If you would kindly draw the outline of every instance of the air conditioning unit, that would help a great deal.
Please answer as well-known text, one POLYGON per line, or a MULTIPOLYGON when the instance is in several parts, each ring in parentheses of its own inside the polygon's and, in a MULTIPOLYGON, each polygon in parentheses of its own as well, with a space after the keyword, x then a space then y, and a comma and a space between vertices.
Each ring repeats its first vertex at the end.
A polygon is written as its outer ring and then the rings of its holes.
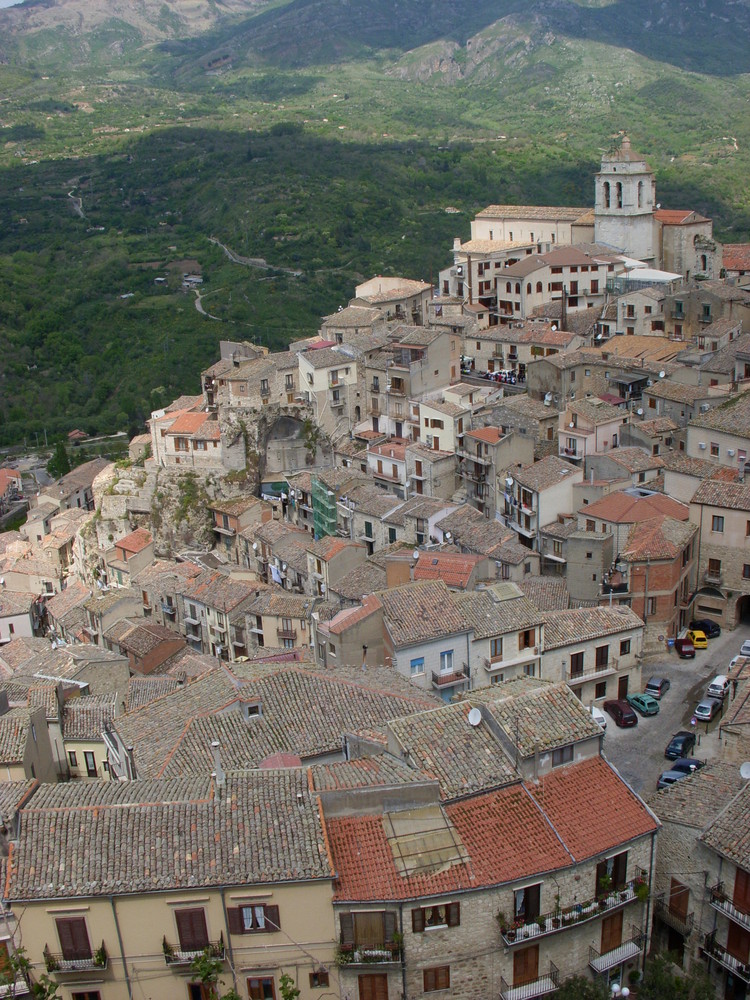
POLYGON ((735 449, 729 449, 728 448, 727 453, 729 457, 734 457, 735 453, 735 449))
POLYGON ((699 447, 701 450, 705 450, 707 446, 705 442, 700 442, 699 445, 699 447))
POLYGON ((707 413, 710 408, 710 404, 705 403, 700 405, 700 409, 699 407, 701 413, 707 413))
POLYGON ((486 658, 483 658, 483 665, 485 669, 490 669, 491 665, 491 660, 485 657, 486 658))

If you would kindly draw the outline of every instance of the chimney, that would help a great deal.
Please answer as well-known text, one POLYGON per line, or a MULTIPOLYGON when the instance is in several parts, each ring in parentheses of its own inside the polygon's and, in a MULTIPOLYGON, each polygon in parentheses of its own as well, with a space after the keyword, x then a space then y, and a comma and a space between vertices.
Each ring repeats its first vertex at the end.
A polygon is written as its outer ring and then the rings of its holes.
POLYGON ((226 778, 221 762, 220 747, 219 741, 212 741, 211 746, 214 762, 214 767, 217 787, 222 788, 225 786, 226 778))

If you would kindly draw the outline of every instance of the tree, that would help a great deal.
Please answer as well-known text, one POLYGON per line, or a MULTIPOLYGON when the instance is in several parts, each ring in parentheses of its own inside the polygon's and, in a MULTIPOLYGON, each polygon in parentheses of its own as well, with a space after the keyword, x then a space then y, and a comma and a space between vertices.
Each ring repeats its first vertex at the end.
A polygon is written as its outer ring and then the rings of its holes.
POLYGON ((54 478, 58 478, 69 472, 71 468, 70 460, 63 442, 59 440, 56 445, 54 454, 47 465, 47 470, 54 478))
POLYGON ((26 995, 29 991, 34 1000, 58 1000, 58 985, 45 974, 41 975, 38 982, 32 981, 31 972, 31 964, 22 946, 12 951, 8 951, 7 957, 0 970, 0 986, 8 988, 7 995, 14 998, 18 995, 26 995))
POLYGON ((669 957, 659 955, 647 962, 644 978, 638 987, 638 1000, 714 1000, 716 993, 714 986, 706 973, 701 969, 695 969, 685 974, 682 969, 671 961, 669 957))
POLYGON ((279 983, 282 1000, 296 1000, 300 993, 300 989, 296 987, 296 985, 292 977, 285 973, 281 977, 279 983))
POLYGON ((598 980, 593 982, 582 976, 574 976, 564 981, 555 995, 556 1000, 608 1000, 609 994, 602 982, 598 980))

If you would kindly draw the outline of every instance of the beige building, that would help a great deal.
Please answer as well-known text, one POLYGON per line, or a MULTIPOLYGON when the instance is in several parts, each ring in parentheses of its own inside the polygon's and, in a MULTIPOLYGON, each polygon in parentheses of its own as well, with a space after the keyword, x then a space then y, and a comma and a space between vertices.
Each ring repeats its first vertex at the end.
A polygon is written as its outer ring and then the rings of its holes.
POLYGON ((750 394, 744 391, 738 394, 732 395, 722 403, 704 412, 698 412, 687 426, 686 445, 686 452, 689 457, 704 459, 720 465, 742 468, 750 455, 750 394))
POLYGON ((574 506, 573 484, 583 481, 583 470, 555 456, 549 456, 522 469, 511 469, 505 481, 504 504, 505 523, 516 532, 520 543, 531 549, 540 550, 540 531, 542 527, 558 519, 559 515, 572 513, 574 506))
POLYGON ((696 560, 697 584, 694 607, 695 617, 712 617, 725 627, 733 628, 750 614, 750 483, 724 482, 707 478, 698 488, 690 503, 690 519, 700 529, 696 560))
POLYGON ((311 404, 314 422, 330 436, 334 435, 355 425, 361 418, 360 401, 358 395, 358 371, 357 360, 353 353, 344 347, 322 347, 300 352, 298 356, 300 394, 311 404))
POLYGON ((378 275, 358 285, 355 289, 355 297, 349 305, 377 309, 386 321, 400 321, 415 325, 424 325, 427 321, 427 308, 432 295, 432 287, 429 283, 397 276, 386 276, 378 275))
POLYGON ((117 714, 118 694, 113 693, 101 695, 88 695, 70 698, 66 701, 62 715, 62 734, 68 772, 71 778, 108 780, 109 774, 106 745, 104 741, 104 730, 110 727, 117 714))
POLYGON ((622 427, 629 423, 629 414, 627 410, 610 404, 598 398, 593 397, 570 403, 560 414, 558 428, 559 456, 571 462, 585 462, 588 456, 605 453, 619 447, 622 427))

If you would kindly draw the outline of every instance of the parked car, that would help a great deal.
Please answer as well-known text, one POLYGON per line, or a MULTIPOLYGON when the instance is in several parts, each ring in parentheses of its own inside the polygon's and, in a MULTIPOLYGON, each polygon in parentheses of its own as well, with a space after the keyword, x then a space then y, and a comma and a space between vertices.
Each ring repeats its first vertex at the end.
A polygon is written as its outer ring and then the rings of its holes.
POLYGON ((618 727, 622 728, 636 726, 638 721, 636 714, 625 699, 604 701, 603 708, 613 719, 618 727))
POLYGON ((678 654, 682 658, 695 658, 695 648, 692 642, 686 637, 684 638, 677 638, 674 642, 674 647, 678 654))
POLYGON ((683 757, 674 761, 671 767, 671 771, 681 771, 684 773, 691 773, 702 768, 706 762, 692 757, 683 757))
POLYGON ((708 640, 706 635, 703 631, 695 630, 688 630, 686 637, 693 645, 697 649, 706 649, 708 645, 708 640))
POLYGON ((720 713, 722 706, 722 701, 716 698, 707 697, 701 700, 696 707, 693 714, 698 720, 706 722, 711 721, 716 715, 720 713))
POLYGON ((665 750, 664 756, 669 759, 674 760, 683 757, 687 757, 695 747, 696 737, 694 732, 686 731, 679 731, 673 735, 665 750))
POLYGON ((746 640, 742 645, 740 652, 740 655, 745 656, 750 656, 750 640, 746 640))
POLYGON ((638 694, 627 695, 626 701, 643 716, 650 716, 658 714, 659 710, 659 705, 657 700, 649 694, 644 693, 638 694))
POLYGON ((659 701, 669 689, 671 685, 668 678, 657 676, 652 676, 647 683, 645 689, 645 694, 649 695, 659 701))
POLYGON ((720 674, 715 676, 708 686, 706 692, 706 697, 722 700, 729 693, 730 685, 730 681, 726 675, 720 674))
POLYGON ((688 776, 688 773, 671 769, 666 771, 662 772, 657 781, 657 790, 668 787, 680 780, 688 776))
POLYGON ((698 620, 692 620, 689 624, 689 628, 702 631, 709 638, 715 638, 721 635, 721 628, 719 624, 709 619, 700 619, 698 620))
POLYGON ((606 731, 607 725, 607 719, 603 712, 596 706, 592 704, 591 709, 591 714, 594 720, 602 729, 606 731))

